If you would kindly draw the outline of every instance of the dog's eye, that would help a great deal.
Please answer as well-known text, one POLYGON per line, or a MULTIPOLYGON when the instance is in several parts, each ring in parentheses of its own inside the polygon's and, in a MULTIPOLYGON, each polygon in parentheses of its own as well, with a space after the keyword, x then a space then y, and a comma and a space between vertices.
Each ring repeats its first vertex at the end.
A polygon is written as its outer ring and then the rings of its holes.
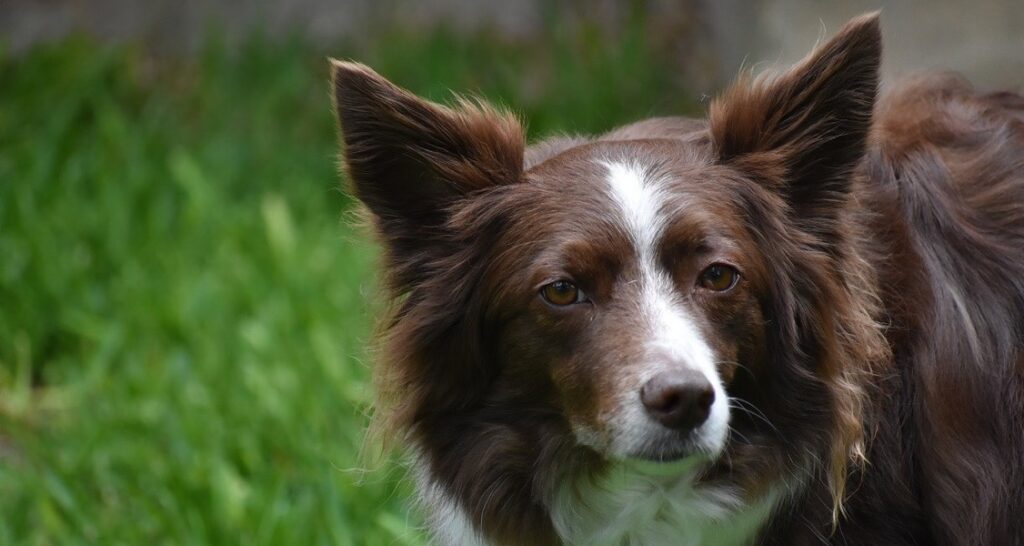
POLYGON ((548 284, 542 287, 541 292, 542 297, 549 303, 556 306, 565 306, 586 301, 586 295, 573 283, 566 280, 560 280, 548 284))
POLYGON ((732 289, 737 283, 740 276, 738 271, 733 267, 723 264, 713 264, 704 270, 701 274, 698 281, 700 286, 706 289, 718 292, 723 292, 732 289))

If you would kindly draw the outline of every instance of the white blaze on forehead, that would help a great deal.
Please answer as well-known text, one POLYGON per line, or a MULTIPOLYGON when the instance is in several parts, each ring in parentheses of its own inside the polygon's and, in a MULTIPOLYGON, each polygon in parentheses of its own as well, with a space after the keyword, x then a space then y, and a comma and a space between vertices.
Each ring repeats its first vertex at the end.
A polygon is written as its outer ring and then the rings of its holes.
POLYGON ((619 206, 626 229, 642 258, 651 257, 645 255, 653 251, 663 226, 663 218, 660 210, 665 200, 662 188, 656 181, 649 181, 646 170, 642 166, 632 163, 601 162, 608 170, 608 183, 611 189, 611 194, 619 206))
POLYGON ((670 275, 659 263, 657 249, 666 221, 665 211, 668 193, 664 180, 638 163, 601 162, 608 172, 607 182, 610 196, 617 205, 621 224, 633 244, 639 268, 640 297, 637 304, 649 330, 643 344, 645 354, 641 354, 628 383, 621 386, 618 414, 611 417, 613 436, 610 448, 615 453, 628 454, 658 441, 654 438, 665 432, 648 418, 638 396, 638 389, 657 373, 669 370, 671 366, 686 366, 701 371, 713 386, 716 396, 708 419, 698 432, 699 443, 710 452, 717 453, 724 445, 728 427, 728 400, 717 371, 714 355, 691 316, 684 307, 670 275), (649 355, 664 354, 671 357, 669 362, 649 355))

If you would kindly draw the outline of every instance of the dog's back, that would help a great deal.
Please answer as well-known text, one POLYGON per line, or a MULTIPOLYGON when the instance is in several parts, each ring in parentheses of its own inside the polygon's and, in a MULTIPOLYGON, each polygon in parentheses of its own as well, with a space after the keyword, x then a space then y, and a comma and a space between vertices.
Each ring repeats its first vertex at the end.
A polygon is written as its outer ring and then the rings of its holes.
POLYGON ((1024 508, 1024 343, 1024 97, 1011 93, 981 95, 957 77, 941 75, 912 79, 886 95, 876 112, 874 145, 864 163, 874 202, 876 234, 889 237, 875 259, 881 293, 893 322, 888 333, 894 352, 893 368, 878 380, 875 441, 869 455, 871 484, 852 498, 850 517, 855 521, 859 509, 880 527, 912 537, 916 526, 927 525, 937 541, 953 544, 1007 544, 1024 542, 1019 517, 1024 508))

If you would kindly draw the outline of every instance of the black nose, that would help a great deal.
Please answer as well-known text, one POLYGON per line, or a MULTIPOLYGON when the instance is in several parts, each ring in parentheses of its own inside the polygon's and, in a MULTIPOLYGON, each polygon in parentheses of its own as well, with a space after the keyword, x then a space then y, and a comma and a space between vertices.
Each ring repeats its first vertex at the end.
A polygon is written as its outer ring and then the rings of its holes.
POLYGON ((707 418, 715 398, 713 387, 703 374, 694 369, 659 373, 641 387, 640 397, 649 415, 667 427, 676 430, 686 430, 694 428, 703 423, 707 418))

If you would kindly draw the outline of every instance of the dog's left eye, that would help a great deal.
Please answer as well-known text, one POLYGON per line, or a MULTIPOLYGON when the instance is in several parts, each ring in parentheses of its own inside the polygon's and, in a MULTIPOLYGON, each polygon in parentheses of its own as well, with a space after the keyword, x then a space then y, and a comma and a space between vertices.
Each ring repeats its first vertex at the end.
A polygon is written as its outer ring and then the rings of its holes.
POLYGON ((586 301, 586 295, 572 282, 565 280, 560 280, 548 284, 542 287, 541 292, 542 297, 549 303, 556 306, 565 306, 586 301))
POLYGON ((738 282, 740 275, 736 269, 728 265, 722 264, 713 264, 705 269, 701 274, 698 281, 700 286, 706 289, 717 292, 723 292, 732 289, 738 282))

